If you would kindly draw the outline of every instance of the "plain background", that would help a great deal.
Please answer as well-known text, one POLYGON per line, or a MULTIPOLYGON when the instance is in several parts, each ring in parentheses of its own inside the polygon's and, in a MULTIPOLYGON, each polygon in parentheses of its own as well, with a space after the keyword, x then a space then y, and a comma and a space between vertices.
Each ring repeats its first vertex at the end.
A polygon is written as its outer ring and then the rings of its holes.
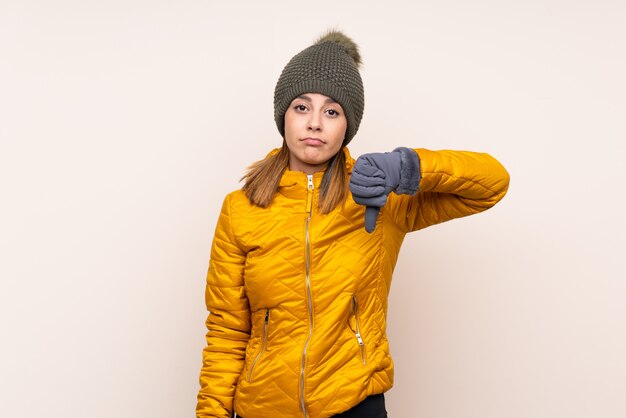
POLYGON ((283 65, 330 27, 341 28, 362 48, 366 104, 363 123, 350 148, 354 155, 405 146, 490 152, 506 166, 512 177, 510 192, 493 210, 409 235, 401 252, 390 297, 389 336, 396 367, 396 386, 386 395, 390 417, 481 418, 626 417, 626 223, 624 218, 626 170, 626 3, 622 1, 313 1, 188 1, 0 0, 0 338, 0 414, 4 417, 193 417, 205 330, 204 283, 213 231, 224 194, 236 188, 246 166, 281 144, 272 116, 273 89, 283 65))

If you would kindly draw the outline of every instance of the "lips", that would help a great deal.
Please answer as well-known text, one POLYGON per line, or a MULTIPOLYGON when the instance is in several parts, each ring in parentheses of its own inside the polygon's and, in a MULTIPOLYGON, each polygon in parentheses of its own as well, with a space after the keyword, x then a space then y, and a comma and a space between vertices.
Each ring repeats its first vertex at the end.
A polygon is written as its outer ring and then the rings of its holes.
POLYGON ((302 139, 302 143, 303 142, 308 145, 315 146, 320 146, 325 144, 326 143, 322 140, 318 138, 311 137, 307 137, 307 138, 302 139))

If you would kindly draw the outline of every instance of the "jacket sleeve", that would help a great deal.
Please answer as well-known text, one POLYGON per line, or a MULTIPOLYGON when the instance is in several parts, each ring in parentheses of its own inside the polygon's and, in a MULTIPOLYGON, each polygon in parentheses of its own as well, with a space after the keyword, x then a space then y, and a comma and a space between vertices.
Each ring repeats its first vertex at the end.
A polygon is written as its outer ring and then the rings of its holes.
POLYGON ((419 174, 416 179, 418 189, 416 195, 391 195, 386 209, 390 212, 393 220, 405 233, 418 230, 435 224, 481 212, 490 208, 502 199, 508 190, 509 182, 509 175, 505 168, 494 158, 488 154, 464 151, 452 151, 448 150, 434 151, 423 149, 414 149, 419 158, 419 174))
POLYGON ((244 270, 246 255, 238 243, 233 232, 230 203, 230 198, 226 196, 217 224, 212 246, 206 285, 206 304, 209 314, 206 323, 208 330, 206 336, 207 344, 203 351, 203 364, 200 376, 200 387, 196 412, 198 417, 213 417, 228 418, 232 416, 235 388, 244 363, 245 352, 251 329, 249 307, 244 288, 244 270))

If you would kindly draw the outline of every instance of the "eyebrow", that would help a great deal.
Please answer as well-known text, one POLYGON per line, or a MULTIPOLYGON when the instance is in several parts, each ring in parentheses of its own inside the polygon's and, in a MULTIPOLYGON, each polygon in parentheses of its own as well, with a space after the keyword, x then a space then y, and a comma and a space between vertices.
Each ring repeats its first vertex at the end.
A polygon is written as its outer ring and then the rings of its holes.
MULTIPOLYGON (((302 99, 309 102, 312 102, 312 100, 309 96, 305 95, 300 95, 295 98, 297 99, 302 99)), ((325 100, 325 103, 337 103, 335 100, 329 97, 325 100)))

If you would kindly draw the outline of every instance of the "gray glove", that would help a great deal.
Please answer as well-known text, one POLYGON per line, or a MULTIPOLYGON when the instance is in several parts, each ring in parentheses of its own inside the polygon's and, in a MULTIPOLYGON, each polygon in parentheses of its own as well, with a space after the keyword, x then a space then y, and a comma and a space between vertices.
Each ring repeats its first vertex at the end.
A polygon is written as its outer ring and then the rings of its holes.
POLYGON ((420 162, 416 152, 409 148, 396 148, 393 152, 365 154, 359 157, 354 165, 349 185, 354 201, 358 204, 366 206, 365 215, 365 230, 370 233, 374 231, 380 208, 386 204, 388 194, 394 191, 398 194, 406 194, 415 195, 419 186, 420 178, 420 162))

